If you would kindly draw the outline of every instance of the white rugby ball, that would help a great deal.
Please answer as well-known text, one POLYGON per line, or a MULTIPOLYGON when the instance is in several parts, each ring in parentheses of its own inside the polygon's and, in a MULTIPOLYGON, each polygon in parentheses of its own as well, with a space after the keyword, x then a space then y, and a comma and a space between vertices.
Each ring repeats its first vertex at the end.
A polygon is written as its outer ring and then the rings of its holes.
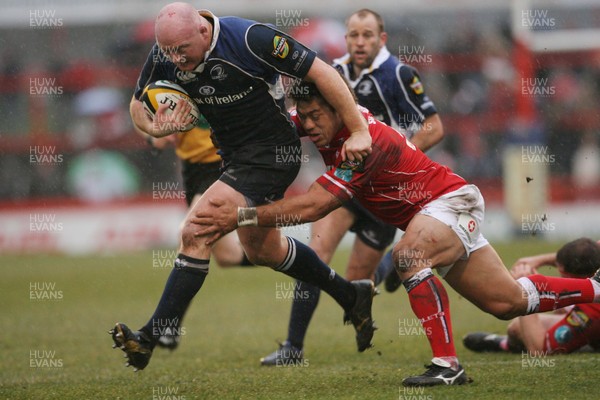
POLYGON ((187 126, 181 127, 175 127, 174 131, 188 131, 194 128, 198 122, 200 117, 200 113, 196 104, 182 87, 170 81, 164 80, 159 80, 148 85, 144 89, 140 98, 148 115, 153 118, 156 111, 162 103, 168 104, 167 114, 171 113, 179 101, 187 101, 192 107, 190 113, 192 120, 187 126))

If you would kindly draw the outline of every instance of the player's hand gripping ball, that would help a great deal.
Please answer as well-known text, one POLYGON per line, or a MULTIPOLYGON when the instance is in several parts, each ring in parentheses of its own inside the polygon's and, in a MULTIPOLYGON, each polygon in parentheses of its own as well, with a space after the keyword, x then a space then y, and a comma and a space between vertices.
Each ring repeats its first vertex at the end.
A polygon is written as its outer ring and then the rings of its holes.
POLYGON ((144 88, 141 98, 145 110, 152 119, 160 105, 165 103, 168 105, 167 114, 171 114, 179 101, 185 101, 191 105, 191 110, 190 112, 192 119, 190 123, 180 129, 173 129, 180 131, 190 131, 199 121, 200 113, 196 104, 182 87, 170 81, 164 80, 160 80, 150 84, 144 88))

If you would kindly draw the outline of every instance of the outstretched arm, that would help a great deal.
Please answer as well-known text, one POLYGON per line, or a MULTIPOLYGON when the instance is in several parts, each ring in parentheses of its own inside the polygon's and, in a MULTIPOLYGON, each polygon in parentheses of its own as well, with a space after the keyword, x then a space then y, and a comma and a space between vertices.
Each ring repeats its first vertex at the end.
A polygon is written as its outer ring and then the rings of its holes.
POLYGON ((539 267, 546 266, 556 266, 556 253, 547 253, 538 255, 520 258, 515 263, 511 268, 511 275, 516 279, 538 273, 537 270, 539 267))
POLYGON ((282 227, 312 222, 321 218, 342 205, 340 200, 317 183, 313 183, 307 192, 301 195, 287 198, 270 204, 257 207, 238 207, 232 203, 227 203, 220 199, 208 199, 216 208, 209 213, 199 211, 191 221, 199 226, 195 236, 210 236, 209 245, 222 236, 238 227, 249 226, 282 227))

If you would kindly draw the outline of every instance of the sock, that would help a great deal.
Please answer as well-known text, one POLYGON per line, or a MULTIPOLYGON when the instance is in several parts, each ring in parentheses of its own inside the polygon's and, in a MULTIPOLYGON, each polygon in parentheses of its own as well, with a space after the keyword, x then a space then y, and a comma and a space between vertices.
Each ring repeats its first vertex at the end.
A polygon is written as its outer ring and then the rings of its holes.
POLYGON ((243 251, 243 256, 241 262, 240 260, 239 266, 244 267, 248 267, 255 266, 255 264, 250 261, 247 257, 245 253, 243 251))
POLYGON ((407 290, 412 310, 421 323, 431 346, 434 358, 440 358, 450 363, 455 370, 458 365, 458 361, 456 357, 456 352, 453 341, 450 313, 449 302, 446 290, 438 278, 433 275, 429 267, 418 272, 409 279, 403 282, 407 290))
POLYGON ((396 273, 394 269, 394 264, 392 256, 392 250, 386 253, 379 263, 375 272, 375 279, 374 283, 376 287, 378 285, 385 280, 389 273, 396 273))
POLYGON ((152 339, 152 344, 155 345, 160 336, 171 333, 176 332, 190 303, 195 295, 201 288, 207 275, 208 271, 209 260, 197 259, 181 254, 179 254, 174 262, 174 266, 168 278, 160 300, 153 315, 146 325, 139 329, 152 339))
POLYGON ((506 351, 512 353, 521 353, 525 351, 527 351, 522 342, 513 338, 512 339, 509 335, 506 340, 506 351))
POLYGON ((595 293, 593 285, 590 279, 560 278, 541 275, 532 275, 528 277, 522 277, 517 280, 528 294, 528 305, 527 314, 550 311, 570 305, 582 303, 590 303, 594 301, 595 293))
POLYGON ((344 310, 348 311, 353 307, 356 300, 356 292, 353 285, 340 276, 322 261, 318 257, 314 251, 304 244, 292 238, 287 237, 288 243, 288 250, 287 255, 283 262, 274 269, 296 279, 316 286, 330 295, 344 310))
POLYGON ((294 295, 288 329, 288 336, 287 341, 293 346, 302 350, 305 336, 312 316, 317 307, 320 296, 320 288, 301 281, 297 281, 294 290, 294 295))

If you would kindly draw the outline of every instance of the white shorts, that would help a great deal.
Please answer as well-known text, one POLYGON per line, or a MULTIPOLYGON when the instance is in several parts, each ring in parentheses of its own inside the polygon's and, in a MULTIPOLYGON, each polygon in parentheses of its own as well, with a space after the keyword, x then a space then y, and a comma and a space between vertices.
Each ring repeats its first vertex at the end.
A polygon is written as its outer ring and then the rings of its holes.
MULTIPOLYGON (((488 240, 480 233, 480 227, 483 222, 484 214, 484 200, 478 188, 474 185, 468 184, 455 191, 446 194, 434 200, 426 205, 418 214, 426 215, 434 218, 447 225, 457 234, 465 249, 465 255, 460 259, 467 259, 472 252, 489 244, 488 240)), ((444 277, 453 265, 436 268, 440 276, 444 277)))

